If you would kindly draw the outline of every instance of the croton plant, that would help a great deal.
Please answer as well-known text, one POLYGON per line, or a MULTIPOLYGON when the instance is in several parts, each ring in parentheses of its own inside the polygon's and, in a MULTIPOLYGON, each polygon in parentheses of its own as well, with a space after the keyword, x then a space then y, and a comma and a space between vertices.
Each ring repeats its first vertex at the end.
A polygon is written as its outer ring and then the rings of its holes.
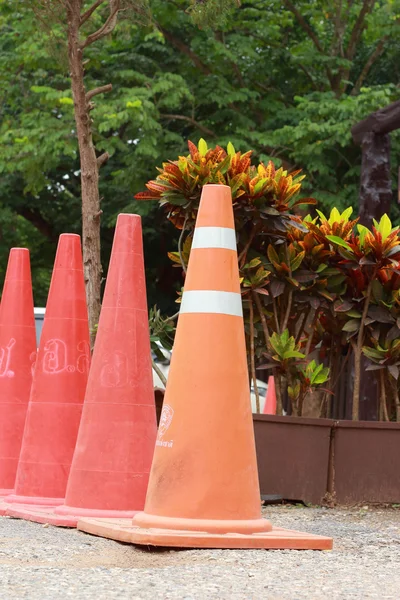
POLYGON ((203 186, 209 183, 225 184, 231 187, 237 239, 238 255, 248 354, 249 376, 255 384, 257 369, 270 369, 276 381, 278 415, 284 411, 301 417, 312 392, 319 388, 320 416, 334 416, 340 379, 347 375, 346 364, 354 363, 352 417, 358 420, 362 356, 369 360, 368 369, 376 371, 380 388, 379 415, 382 420, 400 420, 398 383, 400 370, 400 236, 398 227, 393 228, 386 214, 369 229, 359 224, 350 207, 341 213, 335 207, 328 216, 313 208, 314 215, 300 216, 299 207, 316 205, 316 199, 301 197, 301 183, 305 176, 298 171, 289 172, 282 167, 276 168, 272 162, 253 164, 251 152, 236 152, 233 146, 209 148, 203 139, 196 145, 189 141, 189 154, 163 164, 156 178, 146 184, 147 190, 136 195, 137 200, 158 200, 168 219, 181 231, 178 250, 169 254, 175 265, 186 271, 196 216, 203 186))

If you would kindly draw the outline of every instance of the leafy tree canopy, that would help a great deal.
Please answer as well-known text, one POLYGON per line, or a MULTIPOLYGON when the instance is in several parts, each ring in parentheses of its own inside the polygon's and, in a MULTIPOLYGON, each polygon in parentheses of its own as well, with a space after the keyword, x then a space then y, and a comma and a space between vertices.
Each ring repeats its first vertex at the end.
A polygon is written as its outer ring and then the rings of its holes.
MULTIPOLYGON (((155 173, 155 166, 170 156, 186 154, 187 140, 204 138, 214 145, 232 142, 237 150, 254 149, 254 155, 261 161, 271 160, 288 168, 302 168, 308 176, 306 192, 326 207, 357 205, 361 150, 351 140, 350 127, 371 112, 398 98, 399 65, 398 61, 400 1, 311 2, 283 0, 248 0, 241 3, 215 1, 215 6, 232 5, 217 30, 196 27, 189 12, 201 14, 201 5, 183 0, 151 0, 151 22, 122 19, 113 35, 88 48, 86 71, 89 88, 112 83, 112 92, 96 98, 93 116, 96 147, 112 156, 101 172, 103 250, 106 263, 117 213, 123 211, 139 212, 143 216, 150 302, 172 311, 178 276, 170 269, 167 251, 175 247, 173 227, 165 223, 154 203, 138 203, 132 198, 155 173)), ((0 7, 0 240, 3 250, 0 268, 4 273, 9 246, 26 244, 31 248, 37 303, 44 304, 58 233, 80 230, 79 169, 69 76, 66 66, 63 25, 56 21, 40 23, 24 0, 1 0, 0 7)), ((397 171, 400 146, 399 134, 392 134, 393 166, 397 171)))

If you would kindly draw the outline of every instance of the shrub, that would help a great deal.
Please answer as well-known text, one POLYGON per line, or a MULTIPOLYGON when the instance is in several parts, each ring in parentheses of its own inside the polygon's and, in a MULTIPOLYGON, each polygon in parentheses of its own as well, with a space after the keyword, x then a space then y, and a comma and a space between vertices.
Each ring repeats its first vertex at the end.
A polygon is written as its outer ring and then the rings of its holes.
POLYGON ((398 386, 400 352, 394 340, 400 336, 399 292, 400 286, 400 241, 398 228, 394 228, 386 215, 369 230, 352 219, 352 208, 340 213, 335 207, 328 217, 316 209, 316 216, 298 214, 299 207, 317 204, 314 198, 301 198, 301 183, 305 176, 298 171, 290 173, 269 163, 252 164, 252 152, 236 152, 231 143, 226 150, 218 146, 209 149, 205 141, 201 139, 197 147, 189 141, 189 154, 163 164, 156 179, 146 183, 147 191, 137 194, 136 198, 142 200, 158 200, 168 218, 181 232, 178 251, 169 253, 172 262, 186 270, 202 187, 208 183, 230 185, 236 230, 250 377, 255 381, 257 368, 270 368, 276 377, 277 413, 282 414, 284 397, 292 414, 301 415, 307 394, 325 384, 320 414, 330 416, 336 384, 343 372, 343 364, 353 355, 355 364, 352 411, 353 420, 359 418, 359 407, 361 358, 363 354, 371 360, 370 368, 379 374, 382 418, 400 417, 398 386))

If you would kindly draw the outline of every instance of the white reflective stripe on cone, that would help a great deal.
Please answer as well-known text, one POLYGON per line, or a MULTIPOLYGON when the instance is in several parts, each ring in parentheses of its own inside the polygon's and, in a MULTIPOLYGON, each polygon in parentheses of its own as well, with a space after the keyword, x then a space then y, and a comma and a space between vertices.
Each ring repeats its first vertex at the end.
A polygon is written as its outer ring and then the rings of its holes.
POLYGON ((242 301, 240 293, 222 291, 206 290, 192 290, 190 291, 184 291, 181 304, 180 313, 209 313, 222 314, 243 317, 242 306, 242 301))
POLYGON ((236 237, 235 230, 231 228, 217 227, 197 227, 195 230, 191 249, 208 248, 220 248, 232 250, 237 250, 236 237))

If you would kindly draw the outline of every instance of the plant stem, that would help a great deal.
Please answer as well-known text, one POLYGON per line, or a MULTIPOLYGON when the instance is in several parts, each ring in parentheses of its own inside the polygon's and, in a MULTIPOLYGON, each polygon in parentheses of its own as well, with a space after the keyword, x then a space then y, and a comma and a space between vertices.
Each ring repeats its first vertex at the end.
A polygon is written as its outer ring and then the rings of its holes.
POLYGON ((332 387, 332 391, 334 390, 346 365, 350 355, 351 346, 349 346, 349 348, 344 360, 341 361, 341 365, 336 377, 333 383, 332 387))
POLYGON ((256 377, 255 362, 254 332, 254 310, 253 303, 251 295, 249 297, 250 319, 250 357, 251 371, 251 375, 253 382, 256 400, 256 411, 258 415, 260 412, 260 401, 259 394, 256 377))
POLYGON ((354 348, 354 378, 353 397, 352 420, 359 420, 359 414, 360 392, 361 374, 361 369, 362 347, 364 339, 365 320, 367 315, 372 291, 372 283, 374 279, 373 275, 368 285, 360 326, 357 339, 357 343, 354 348))
POLYGON ((270 337, 267 322, 265 315, 262 308, 262 304, 259 295, 255 292, 252 293, 261 321, 264 335, 267 350, 271 352, 270 337))
POLYGON ((340 337, 334 336, 332 340, 330 355, 329 374, 329 390, 325 393, 326 403, 326 418, 333 418, 333 408, 336 406, 333 401, 337 401, 336 395, 337 391, 337 386, 341 375, 346 365, 350 352, 350 347, 344 359, 342 359, 340 337))
POLYGON ((152 360, 152 366, 154 370, 160 379, 164 386, 165 388, 167 384, 167 380, 166 378, 154 360, 152 360))
POLYGON ((380 418, 382 417, 384 421, 389 421, 389 419, 387 409, 386 391, 385 386, 385 370, 381 369, 379 373, 380 385, 380 408, 379 412, 380 414, 380 418))
POLYGON ((275 386, 276 396, 276 414, 278 415, 282 415, 283 413, 283 408, 281 386, 281 377, 279 374, 275 374, 277 375, 274 375, 275 386))
POLYGON ((399 395, 397 385, 396 386, 395 396, 396 410, 396 422, 399 422, 400 420, 400 406, 399 395))
POLYGON ((333 393, 334 389, 333 380, 333 375, 336 369, 337 365, 337 360, 335 360, 335 347, 333 343, 332 343, 329 355, 329 382, 327 387, 331 388, 325 392, 321 403, 320 410, 319 418, 328 418, 331 416, 332 408, 332 396, 331 391, 333 393))
POLYGON ((296 337, 296 344, 298 344, 300 340, 306 324, 310 313, 312 309, 311 305, 310 308, 302 313, 300 317, 298 328, 299 327, 296 337))
MULTIPOLYGON (((340 359, 339 348, 337 348, 335 343, 333 343, 331 347, 329 363, 330 386, 330 390, 331 394, 328 392, 325 393, 326 401, 326 417, 331 419, 332 413, 332 400, 334 396, 335 392, 335 388, 334 383, 337 380, 336 373, 338 370, 338 362, 340 359)), ((334 338, 334 342, 337 340, 334 338)))
POLYGON ((165 320, 165 322, 174 321, 177 319, 180 313, 180 311, 177 312, 173 315, 169 317, 168 316, 165 320))
MULTIPOLYGON (((281 331, 283 332, 287 328, 290 315, 290 313, 292 306, 293 291, 294 290, 290 289, 288 295, 288 299, 285 316, 281 327, 281 331)), ((291 263, 290 260, 289 249, 287 243, 286 244, 286 256, 287 264, 289 268, 289 276, 292 277, 291 263)))
POLYGON ((274 297, 272 298, 273 310, 274 317, 277 333, 279 334, 281 333, 279 325, 278 315, 277 310, 276 301, 274 297))
POLYGON ((246 264, 247 254, 251 244, 257 232, 257 228, 255 225, 252 230, 250 234, 249 238, 244 248, 240 254, 238 258, 239 267, 241 268, 246 264))
POLYGON ((319 311, 316 309, 309 328, 308 337, 306 347, 304 353, 307 359, 311 349, 312 340, 313 338, 314 328, 319 315, 319 311))
POLYGON ((308 395, 308 391, 303 392, 305 393, 300 393, 297 404, 297 416, 301 417, 303 412, 304 402, 306 398, 308 395))
POLYGON ((182 244, 184 233, 185 231, 188 218, 188 213, 185 217, 184 223, 179 237, 178 244, 178 250, 181 263, 183 271, 186 274, 187 269, 183 259, 182 250, 182 244))
POLYGON ((283 323, 281 327, 281 331, 285 331, 286 327, 287 328, 290 315, 290 313, 292 306, 293 291, 291 290, 290 289, 288 296, 288 301, 287 305, 286 312, 283 323))
MULTIPOLYGON (((400 422, 400 403, 398 385, 396 380, 389 375, 389 379, 391 382, 395 404, 396 410, 396 422, 400 422)), ((389 422, 389 417, 387 419, 389 422)))

